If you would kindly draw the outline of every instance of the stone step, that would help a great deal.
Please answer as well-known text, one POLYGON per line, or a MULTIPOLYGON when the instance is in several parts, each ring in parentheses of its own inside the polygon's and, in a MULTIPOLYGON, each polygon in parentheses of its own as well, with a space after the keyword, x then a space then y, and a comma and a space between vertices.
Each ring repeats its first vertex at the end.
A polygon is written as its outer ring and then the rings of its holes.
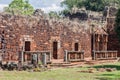
POLYGON ((108 63, 112 63, 117 61, 115 60, 85 60, 87 61, 77 62, 54 62, 51 64, 49 65, 52 67, 80 67, 86 65, 93 66, 91 65, 102 64, 106 63, 104 64, 108 63))
POLYGON ((85 62, 65 62, 61 63, 53 63, 49 66, 54 67, 72 67, 76 66, 80 66, 85 62))
POLYGON ((78 65, 76 64, 52 64, 49 66, 54 67, 68 67, 78 65))

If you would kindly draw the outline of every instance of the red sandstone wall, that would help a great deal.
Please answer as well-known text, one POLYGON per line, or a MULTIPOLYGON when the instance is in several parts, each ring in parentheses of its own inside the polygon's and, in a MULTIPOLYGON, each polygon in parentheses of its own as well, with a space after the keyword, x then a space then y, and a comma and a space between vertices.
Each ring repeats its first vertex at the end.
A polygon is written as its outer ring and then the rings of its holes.
MULTIPOLYGON (((23 50, 24 46, 24 42, 26 41, 30 41, 31 43, 31 51, 51 51, 52 54, 53 46, 53 42, 56 41, 59 43, 58 48, 58 58, 63 58, 64 56, 64 50, 74 50, 74 43, 79 43, 79 49, 80 51, 83 50, 85 51, 85 57, 90 57, 91 55, 91 38, 90 34, 86 31, 82 30, 82 32, 74 32, 70 29, 67 27, 70 27, 65 25, 61 22, 53 22, 51 27, 50 23, 49 25, 49 21, 41 18, 40 19, 33 17, 24 17, 18 16, 4 15, 0 15, 0 36, 3 35, 4 35, 4 39, 5 39, 3 43, 0 44, 5 44, 4 49, 4 59, 7 60, 17 60, 18 58, 19 52, 23 50), (85 33, 82 33, 83 32, 85 33)), ((3 50, 2 47, 1 49, 3 50)))

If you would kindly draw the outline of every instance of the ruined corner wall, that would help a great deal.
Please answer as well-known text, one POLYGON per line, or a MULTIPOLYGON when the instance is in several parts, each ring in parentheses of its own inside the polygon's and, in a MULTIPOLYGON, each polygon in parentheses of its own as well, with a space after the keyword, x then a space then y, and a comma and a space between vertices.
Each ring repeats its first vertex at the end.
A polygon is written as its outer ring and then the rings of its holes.
POLYGON ((115 31, 115 15, 117 12, 117 8, 113 7, 109 7, 108 9, 107 18, 107 25, 108 39, 108 50, 111 50, 116 51, 114 50, 118 51, 118 58, 120 55, 120 43, 118 39, 117 35, 115 31))
POLYGON ((108 38, 108 50, 116 51, 114 50, 118 51, 118 58, 120 55, 120 43, 118 39, 117 35, 115 31, 115 25, 114 27, 115 19, 116 18, 107 18, 107 23, 109 24, 107 24, 108 38))

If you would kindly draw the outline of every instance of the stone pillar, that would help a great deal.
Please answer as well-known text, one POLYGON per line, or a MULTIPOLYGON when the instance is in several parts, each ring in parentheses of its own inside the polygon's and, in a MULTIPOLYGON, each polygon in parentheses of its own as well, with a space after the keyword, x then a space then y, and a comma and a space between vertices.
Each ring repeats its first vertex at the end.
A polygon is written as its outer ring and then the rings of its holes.
POLYGON ((57 58, 60 59, 61 57, 61 42, 59 41, 57 41, 58 45, 57 43, 57 58))
POLYGON ((43 65, 46 65, 47 63, 46 57, 46 53, 44 53, 43 56, 43 65))
POLYGON ((96 60, 96 55, 95 50, 93 50, 94 60, 96 60))
POLYGON ((65 53, 64 57, 64 61, 67 62, 68 61, 67 56, 67 50, 65 50, 65 51, 64 55, 65 53))
POLYGON ((24 58, 24 52, 22 50, 21 55, 21 62, 23 66, 24 58))
POLYGON ((49 56, 50 60, 49 58, 50 62, 52 58, 52 53, 51 55, 52 52, 50 51, 49 56))

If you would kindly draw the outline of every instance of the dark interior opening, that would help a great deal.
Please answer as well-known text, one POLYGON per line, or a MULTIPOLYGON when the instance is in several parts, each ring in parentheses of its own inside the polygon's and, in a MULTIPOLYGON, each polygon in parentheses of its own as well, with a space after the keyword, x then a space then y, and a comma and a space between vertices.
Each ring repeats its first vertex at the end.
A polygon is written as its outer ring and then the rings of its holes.
POLYGON ((56 59, 57 59, 57 50, 58 46, 57 48, 58 43, 57 42, 53 42, 53 58, 56 59))
POLYGON ((31 45, 30 41, 25 41, 25 51, 30 51, 30 45, 31 45))
POLYGON ((78 43, 75 43, 75 51, 78 51, 79 45, 78 43))
POLYGON ((91 36, 91 55, 93 60, 94 58, 94 53, 93 55, 94 51, 93 53, 94 49, 95 37, 95 35, 93 33, 91 36))

